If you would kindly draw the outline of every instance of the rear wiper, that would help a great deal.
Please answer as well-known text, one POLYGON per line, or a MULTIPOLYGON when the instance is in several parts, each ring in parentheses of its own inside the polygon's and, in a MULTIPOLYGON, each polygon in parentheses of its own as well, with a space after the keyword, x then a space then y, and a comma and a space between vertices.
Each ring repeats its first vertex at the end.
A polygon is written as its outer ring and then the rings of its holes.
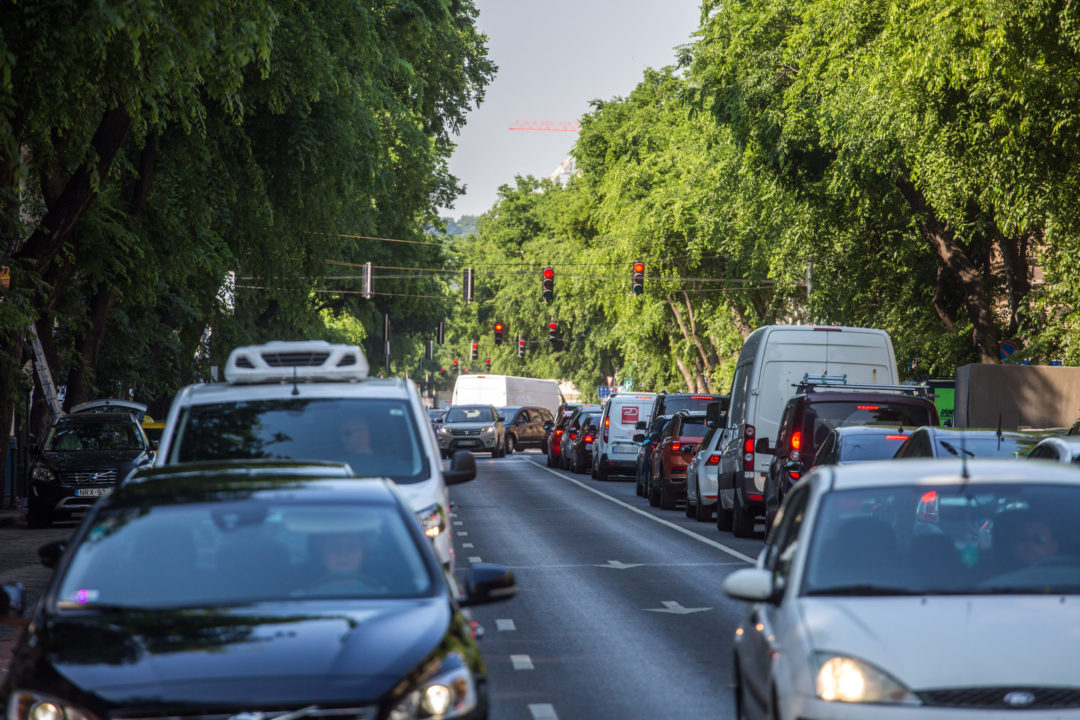
POLYGON ((954 455, 958 456, 962 453, 970 457, 975 457, 975 454, 965 448, 959 450, 949 442, 942 440, 938 442, 947 450, 954 455))
POLYGON ((925 593, 907 588, 862 583, 858 584, 841 585, 823 588, 815 588, 804 593, 808 596, 905 596, 920 595, 925 593))

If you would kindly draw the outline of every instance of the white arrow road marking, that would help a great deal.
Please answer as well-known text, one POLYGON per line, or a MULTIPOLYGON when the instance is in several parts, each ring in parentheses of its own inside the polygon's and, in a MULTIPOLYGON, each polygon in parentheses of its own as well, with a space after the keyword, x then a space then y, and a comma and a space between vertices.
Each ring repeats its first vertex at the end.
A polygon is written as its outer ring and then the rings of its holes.
POLYGON ((643 566, 643 564, 625 564, 616 560, 609 560, 607 564, 594 565, 597 567, 610 568, 624 570, 643 566))
POLYGON ((460 526, 464 525, 464 522, 462 521, 456 520, 452 523, 456 526, 460 526))
POLYGON ((663 608, 646 608, 647 611, 683 615, 710 610, 713 608, 686 608, 676 601, 662 601, 663 608))
POLYGON ((470 556, 468 559, 470 563, 478 563, 482 562, 481 556, 470 556))
POLYGON ((463 543, 462 548, 465 549, 469 549, 474 547, 475 546, 471 543, 463 543))
POLYGON ((529 655, 511 655, 510 657, 514 670, 532 670, 534 667, 529 655))
POLYGON ((552 704, 529 704, 528 707, 533 719, 534 720, 558 720, 558 716, 552 704))
POLYGON ((498 619, 495 621, 496 625, 497 631, 515 631, 516 627, 515 622, 511 619, 498 619))

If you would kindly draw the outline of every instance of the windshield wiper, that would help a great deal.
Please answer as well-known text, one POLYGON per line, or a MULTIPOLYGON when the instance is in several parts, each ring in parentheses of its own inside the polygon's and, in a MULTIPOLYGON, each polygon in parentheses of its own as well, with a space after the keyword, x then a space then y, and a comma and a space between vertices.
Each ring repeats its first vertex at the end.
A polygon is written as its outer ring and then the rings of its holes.
POLYGON ((970 457, 975 457, 975 453, 965 448, 960 449, 958 450, 955 446, 948 442, 940 439, 939 444, 954 455, 958 456, 962 453, 970 457))
POLYGON ((906 588, 865 583, 858 584, 840 585, 810 590, 804 593, 808 596, 906 596, 921 595, 925 593, 906 588))

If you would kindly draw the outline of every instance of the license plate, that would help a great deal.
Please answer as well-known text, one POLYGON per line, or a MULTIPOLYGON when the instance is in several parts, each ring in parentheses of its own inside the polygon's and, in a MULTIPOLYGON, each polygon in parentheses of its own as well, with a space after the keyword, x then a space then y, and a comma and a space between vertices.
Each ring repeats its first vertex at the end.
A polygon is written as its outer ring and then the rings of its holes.
POLYGON ((76 490, 76 496, 83 497, 95 497, 107 495, 111 493, 113 489, 112 487, 104 487, 100 488, 80 488, 76 490))

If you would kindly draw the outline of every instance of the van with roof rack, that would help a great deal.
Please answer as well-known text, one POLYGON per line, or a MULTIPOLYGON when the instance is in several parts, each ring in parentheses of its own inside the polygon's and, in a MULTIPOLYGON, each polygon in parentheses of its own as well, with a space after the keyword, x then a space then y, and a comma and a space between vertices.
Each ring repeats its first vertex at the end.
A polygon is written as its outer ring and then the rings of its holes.
POLYGON ((225 365, 224 382, 192 384, 179 391, 170 407, 158 449, 156 466, 211 461, 285 459, 347 463, 359 477, 386 477, 394 481, 414 511, 443 564, 452 567, 451 529, 448 520, 448 485, 469 481, 476 475, 475 461, 468 451, 455 452, 449 469, 444 470, 437 442, 414 382, 400 378, 371 379, 367 360, 359 346, 315 341, 279 341, 233 349, 225 365))

